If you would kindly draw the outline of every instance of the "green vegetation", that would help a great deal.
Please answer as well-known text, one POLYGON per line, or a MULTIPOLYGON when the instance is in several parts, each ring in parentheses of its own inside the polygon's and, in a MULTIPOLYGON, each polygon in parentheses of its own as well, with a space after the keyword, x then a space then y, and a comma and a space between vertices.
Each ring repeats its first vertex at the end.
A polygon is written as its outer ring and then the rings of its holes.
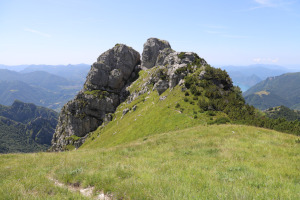
MULTIPOLYGON (((57 186, 49 178, 56 179, 67 185, 75 185, 84 188, 91 186, 95 188, 94 195, 101 191, 113 195, 115 199, 300 199, 300 180, 299 167, 300 159, 299 136, 288 134, 242 124, 250 124, 272 128, 282 131, 296 133, 298 129, 290 130, 291 125, 285 126, 281 119, 270 119, 250 106, 246 105, 239 88, 233 87, 232 82, 226 72, 207 65, 203 66, 205 61, 198 57, 193 64, 195 68, 188 66, 187 70, 195 71, 185 78, 185 88, 177 86, 171 90, 167 90, 160 96, 150 87, 147 92, 139 96, 130 103, 124 102, 117 108, 112 121, 93 132, 82 146, 78 150, 59 153, 49 153, 0 155, 0 184, 0 196, 6 199, 85 199, 77 193, 73 193, 57 186), (130 110, 123 116, 124 109, 130 110), (137 105, 137 110, 131 109, 137 105), (236 125, 228 123, 241 123, 236 125), (162 101, 161 96, 166 96, 162 101)), ((131 93, 141 91, 143 84, 148 81, 147 77, 159 69, 155 67, 149 70, 140 72, 140 77, 129 88, 131 93)), ((74 145, 67 145, 66 150, 74 150, 74 145)), ((70 137, 72 141, 79 137, 70 137)))
MULTIPOLYGON (((185 85, 193 96, 193 100, 194 99, 198 98, 198 105, 202 110, 207 111, 215 111, 224 112, 229 118, 233 123, 242 124, 252 125, 276 130, 297 135, 300 135, 300 121, 296 120, 297 121, 290 122, 284 119, 272 119, 261 115, 256 111, 254 107, 246 104, 241 92, 239 88, 233 86, 230 78, 226 72, 220 69, 214 68, 207 64, 204 69, 201 69, 199 64, 196 72, 185 77, 185 85), (204 70, 205 70, 203 78, 199 79, 199 74, 204 70)), ((256 96, 269 96, 264 92, 256 96)), ((187 101, 188 100, 185 96, 184 100, 187 101)))
POLYGON ((43 151, 47 150, 50 146, 53 133, 54 133, 58 118, 58 114, 52 110, 42 107, 38 107, 33 104, 24 103, 19 101, 15 101, 12 106, 4 106, 0 105, 0 153, 23 152, 30 152, 43 151))
POLYGON ((295 73, 289 73, 274 77, 269 78, 255 85, 245 92, 244 94, 246 102, 254 106, 259 109, 264 110, 269 109, 267 108, 283 105, 290 108, 295 109, 299 109, 298 105, 300 102, 300 93, 299 89, 300 81, 300 72, 295 73), (266 91, 268 93, 262 93, 262 91, 266 91))
POLYGON ((181 130, 141 137, 129 143, 105 148, 88 149, 84 148, 75 151, 60 153, 49 153, 0 155, 0 196, 4 199, 85 199, 84 197, 55 185, 48 177, 55 178, 66 184, 75 184, 83 187, 94 186, 95 190, 113 194, 116 199, 250 199, 300 199, 300 177, 299 172, 300 152, 299 143, 295 142, 296 136, 280 133, 274 131, 252 127, 236 125, 219 125, 205 126, 201 125, 181 130))
POLYGON ((286 100, 279 96, 275 94, 270 92, 268 95, 262 94, 251 94, 245 97, 245 101, 249 104, 254 106, 256 108, 261 110, 265 110, 269 108, 277 106, 282 105, 290 106, 290 103, 286 100))
POLYGON ((178 58, 183 59, 185 58, 185 52, 182 52, 178 54, 178 58))
POLYGON ((71 135, 73 136, 67 137, 67 140, 77 141, 82 138, 75 135, 71 135))
POLYGON ((274 119, 283 118, 287 120, 288 121, 300 120, 300 111, 296 110, 292 110, 284 106, 277 106, 279 107, 270 108, 265 111, 264 111, 268 117, 274 119))
POLYGON ((87 90, 83 93, 88 95, 92 95, 96 98, 100 98, 101 99, 105 98, 108 94, 108 93, 107 91, 97 90, 93 90, 91 91, 87 90))

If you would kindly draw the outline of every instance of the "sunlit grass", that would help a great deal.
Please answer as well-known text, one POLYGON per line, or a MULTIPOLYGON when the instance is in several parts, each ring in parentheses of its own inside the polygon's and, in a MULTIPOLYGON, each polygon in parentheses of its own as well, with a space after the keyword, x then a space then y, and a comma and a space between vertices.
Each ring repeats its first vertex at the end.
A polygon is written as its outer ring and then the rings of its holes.
POLYGON ((294 140, 298 137, 264 129, 252 127, 232 125, 202 126, 145 137, 129 143, 105 149, 84 149, 70 152, 9 155, 1 155, 0 186, 0 196, 6 199, 16 199, 20 198, 33 199, 64 199, 68 198, 75 199, 81 198, 78 193, 73 194, 64 189, 55 186, 47 177, 51 176, 65 183, 79 183, 82 187, 93 186, 98 190, 103 190, 107 193, 113 193, 115 198, 142 199, 286 199, 300 199, 300 181, 300 151, 299 144, 294 140))
MULTIPOLYGON (((140 96, 129 104, 123 103, 116 110, 113 120, 104 127, 99 127, 77 151, 57 153, 16 154, 0 155, 0 199, 86 199, 77 192, 72 192, 57 186, 48 177, 56 179, 65 184, 78 185, 83 188, 91 186, 95 187, 94 196, 100 191, 113 194, 114 199, 300 199, 300 148, 299 137, 270 130, 247 126, 233 125, 208 125, 217 120, 226 117, 224 113, 218 112, 211 113, 201 111, 191 97, 182 92, 180 87, 175 87, 172 91, 168 90, 160 96, 154 91, 140 96), (131 109, 126 115, 122 116, 122 111, 127 108, 131 109), (159 98, 163 96, 167 96, 163 101, 159 98), (133 111, 134 106, 138 107, 133 111)), ((143 84, 147 72, 141 72, 140 79, 130 88, 131 92, 140 90, 139 85, 143 84)))

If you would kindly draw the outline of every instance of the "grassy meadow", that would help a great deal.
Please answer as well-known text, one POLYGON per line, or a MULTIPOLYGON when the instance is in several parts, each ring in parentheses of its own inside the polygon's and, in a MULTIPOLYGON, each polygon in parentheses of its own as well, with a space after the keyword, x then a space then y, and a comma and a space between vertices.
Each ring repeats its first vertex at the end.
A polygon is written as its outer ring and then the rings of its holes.
MULTIPOLYGON (((172 91, 168 90, 159 97, 156 91, 142 95, 129 104, 124 102, 118 108, 111 122, 93 132, 81 148, 76 150, 58 153, 8 154, 0 155, 0 199, 89 199, 80 194, 58 186, 50 179, 58 180, 66 185, 80 186, 81 188, 94 187, 94 196, 101 191, 107 194, 112 194, 114 199, 241 199, 300 199, 300 143, 299 137, 266 129, 248 126, 225 124, 219 125, 213 124, 226 116, 221 112, 203 112, 196 103, 192 97, 181 91, 181 87, 175 87, 172 91), (123 117, 122 111, 127 108, 131 110, 123 117), (163 101, 159 98, 163 96, 167 96, 163 101)), ((148 72, 142 71, 140 77, 130 88, 131 92, 140 90, 139 86, 145 83, 148 72)))
POLYGON ((213 125, 211 126, 201 126, 160 134, 138 139, 130 143, 109 148, 89 149, 79 149, 74 151, 59 153, 9 154, 0 156, 0 195, 2 199, 86 199, 78 193, 74 193, 54 185, 48 178, 49 177, 57 179, 66 184, 76 184, 82 187, 95 186, 95 196, 98 190, 113 194, 115 199, 250 199, 300 199, 300 148, 296 136, 281 133, 269 130, 252 127, 235 125, 213 125))

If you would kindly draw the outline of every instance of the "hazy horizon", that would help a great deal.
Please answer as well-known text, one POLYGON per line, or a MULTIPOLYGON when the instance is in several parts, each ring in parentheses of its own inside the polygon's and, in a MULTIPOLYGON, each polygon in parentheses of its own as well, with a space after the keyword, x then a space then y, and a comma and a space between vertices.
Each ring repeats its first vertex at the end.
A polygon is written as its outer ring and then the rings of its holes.
MULTIPOLYGON (((299 69, 300 71, 300 63, 298 66, 297 64, 293 65, 285 65, 271 64, 255 63, 257 64, 243 65, 217 65, 211 64, 212 66, 217 67, 241 67, 239 68, 256 66, 269 67, 276 67, 288 69, 299 69)), ((69 66, 86 65, 90 66, 94 63, 89 64, 87 63, 67 64, 53 64, 55 65, 47 64, 27 64, 11 65, 1 64, 0 62, 0 69, 5 69, 2 67, 17 67, 24 68, 34 66, 69 66)))

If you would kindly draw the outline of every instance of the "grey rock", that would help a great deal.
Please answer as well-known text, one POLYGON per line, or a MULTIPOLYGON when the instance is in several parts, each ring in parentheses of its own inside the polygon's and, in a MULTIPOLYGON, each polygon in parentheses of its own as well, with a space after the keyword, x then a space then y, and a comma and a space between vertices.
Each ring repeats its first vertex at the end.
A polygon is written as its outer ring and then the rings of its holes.
POLYGON ((200 72, 199 77, 200 80, 204 79, 204 76, 206 72, 205 70, 204 70, 200 72))
POLYGON ((163 65, 164 61, 168 55, 175 52, 175 51, 170 48, 166 48, 162 50, 159 50, 159 53, 157 57, 156 64, 155 63, 156 67, 158 65, 163 65))
POLYGON ((137 105, 134 105, 132 109, 134 111, 136 111, 137 107, 137 105))
POLYGON ((165 100, 167 97, 168 96, 162 96, 158 99, 161 101, 165 100))
POLYGON ((181 79, 178 84, 180 86, 184 86, 185 81, 183 80, 185 79, 181 79))
POLYGON ((123 110, 122 115, 122 119, 123 117, 123 116, 127 114, 129 112, 129 108, 127 108, 123 110))
POLYGON ((104 122, 108 122, 112 121, 113 116, 112 115, 111 113, 107 113, 109 114, 105 114, 104 121, 104 122))
POLYGON ((123 87, 124 86, 123 75, 122 71, 118 69, 112 69, 114 70, 110 71, 108 82, 108 87, 112 89, 118 89, 123 87))
POLYGON ((144 47, 142 55, 142 66, 149 69, 150 68, 151 68, 156 65, 157 58, 160 52, 160 50, 162 50, 166 48, 170 48, 171 49, 170 43, 164 40, 160 40, 156 38, 149 38, 144 45, 144 47))
POLYGON ((164 92, 169 88, 169 82, 164 80, 160 80, 156 83, 155 84, 153 88, 153 90, 157 90, 157 91, 159 94, 160 95, 164 92))
POLYGON ((113 92, 120 92, 123 87, 140 62, 140 56, 138 52, 127 46, 122 44, 117 44, 115 47, 105 52, 98 57, 97 62, 93 64, 87 76, 87 79, 84 86, 85 90, 103 90, 113 92))
POLYGON ((61 111, 56 130, 53 137, 51 151, 61 151, 65 150, 67 145, 71 144, 78 148, 85 140, 88 134, 96 129, 104 122, 110 121, 113 117, 109 113, 114 113, 118 105, 128 97, 128 91, 126 91, 126 85, 130 83, 131 78, 137 75, 138 66, 140 63, 140 56, 138 52, 127 46, 122 44, 117 44, 116 46, 100 55, 95 63, 92 65, 83 88, 74 99, 65 104, 61 111), (73 141, 71 135, 74 135, 81 138, 79 140, 73 141))

